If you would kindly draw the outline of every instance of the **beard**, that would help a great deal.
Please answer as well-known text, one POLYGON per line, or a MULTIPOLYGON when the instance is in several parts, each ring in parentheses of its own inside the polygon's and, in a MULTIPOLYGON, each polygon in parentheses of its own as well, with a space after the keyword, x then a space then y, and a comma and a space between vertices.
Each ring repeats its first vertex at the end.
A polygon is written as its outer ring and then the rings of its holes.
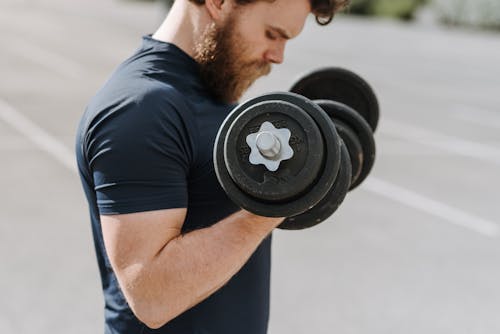
POLYGON ((264 60, 245 61, 245 56, 250 53, 250 46, 242 44, 240 36, 236 33, 235 24, 236 19, 233 15, 222 27, 216 27, 214 23, 210 24, 203 33, 195 48, 195 54, 194 58, 200 66, 200 74, 204 83, 216 100, 227 103, 233 103, 239 100, 245 91, 260 77, 269 74, 271 67, 270 63, 264 60))

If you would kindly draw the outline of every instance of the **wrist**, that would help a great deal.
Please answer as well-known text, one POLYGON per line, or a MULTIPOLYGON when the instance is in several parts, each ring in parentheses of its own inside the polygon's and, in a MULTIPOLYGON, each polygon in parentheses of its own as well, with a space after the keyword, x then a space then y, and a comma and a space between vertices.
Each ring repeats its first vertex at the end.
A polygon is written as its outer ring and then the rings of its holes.
POLYGON ((271 230, 275 228, 283 222, 285 218, 283 217, 268 217, 257 215, 243 209, 239 212, 242 216, 252 227, 262 228, 266 229, 271 230))

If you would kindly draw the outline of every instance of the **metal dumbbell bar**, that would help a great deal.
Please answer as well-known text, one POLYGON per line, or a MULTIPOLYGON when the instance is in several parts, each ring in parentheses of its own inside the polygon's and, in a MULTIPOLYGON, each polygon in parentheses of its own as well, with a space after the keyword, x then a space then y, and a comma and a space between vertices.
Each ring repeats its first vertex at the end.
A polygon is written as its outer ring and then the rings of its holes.
POLYGON ((366 83, 359 92, 359 81, 365 82, 350 71, 332 68, 314 72, 300 80, 292 88, 292 93, 275 93, 263 95, 237 106, 224 121, 217 136, 214 148, 214 165, 220 183, 230 198, 242 208, 263 216, 288 217, 280 227, 286 229, 300 229, 316 225, 330 216, 339 206, 348 191, 361 183, 373 165, 375 150, 372 132, 378 118, 378 107, 375 96, 366 83), (322 100, 312 101, 305 95, 322 90, 325 86, 335 89, 335 85, 342 85, 343 92, 348 96, 372 93, 368 100, 371 110, 362 110, 359 114, 347 105, 330 99, 333 93, 323 92, 322 100), (371 116, 371 126, 360 115, 371 116))

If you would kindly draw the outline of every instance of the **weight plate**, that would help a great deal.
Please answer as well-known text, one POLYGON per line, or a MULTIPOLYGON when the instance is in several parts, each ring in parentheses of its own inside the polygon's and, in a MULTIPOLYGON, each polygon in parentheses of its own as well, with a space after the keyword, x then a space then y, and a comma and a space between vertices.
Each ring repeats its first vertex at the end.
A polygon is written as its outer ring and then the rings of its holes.
POLYGON ((233 180, 240 189, 249 195, 258 199, 270 201, 286 201, 299 196, 309 189, 317 178, 323 165, 323 157, 324 145, 320 130, 314 121, 308 113, 295 105, 284 101, 275 101, 271 100, 254 104, 242 112, 233 122, 228 130, 224 144, 224 151, 226 166, 233 180), (292 158, 281 162, 277 171, 269 171, 263 164, 255 165, 249 162, 250 148, 246 141, 248 135, 258 132, 262 123, 271 122, 277 128, 285 128, 291 131, 290 145, 294 153, 292 158))
MULTIPOLYGON (((249 100, 234 108, 223 122, 216 137, 213 154, 214 167, 219 182, 231 200, 240 207, 258 215, 273 217, 287 217, 296 215, 309 209, 319 202, 331 188, 339 169, 340 161, 340 139, 330 118, 321 108, 311 101, 304 97, 293 93, 270 93, 249 100), (224 156, 225 139, 232 124, 239 115, 251 106, 264 101, 283 101, 291 103, 303 110, 312 118, 321 132, 324 145, 323 152, 323 164, 317 178, 306 192, 294 199, 283 201, 273 201, 259 199, 249 195, 236 184, 229 173, 224 156)), ((286 179, 277 181, 286 183, 286 179)))
POLYGON ((361 114, 370 126, 374 133, 379 119, 379 108, 378 101, 374 92, 368 83, 358 75, 346 69, 335 67, 327 67, 312 72, 306 75, 293 85, 290 91, 304 96, 312 100, 323 99, 338 101, 349 106, 361 114))
POLYGON ((341 151, 341 165, 334 184, 330 190, 321 201, 309 210, 301 214, 287 218, 278 228, 289 230, 298 230, 312 227, 324 221, 333 214, 344 200, 349 188, 351 177, 351 168, 349 156, 346 146, 342 142, 341 151))
POLYGON ((362 148, 363 154, 363 163, 360 175, 353 182, 350 187, 351 190, 358 186, 369 174, 374 164, 376 151, 375 143, 372 131, 368 123, 354 110, 348 106, 339 102, 328 100, 315 100, 314 102, 318 104, 332 119, 335 124, 336 119, 349 126, 357 136, 362 148))
POLYGON ((355 184, 361 173, 363 165, 363 149, 358 137, 354 131, 347 125, 343 122, 337 119, 333 119, 337 131, 339 135, 342 139, 346 147, 349 154, 351 165, 351 184, 355 184))

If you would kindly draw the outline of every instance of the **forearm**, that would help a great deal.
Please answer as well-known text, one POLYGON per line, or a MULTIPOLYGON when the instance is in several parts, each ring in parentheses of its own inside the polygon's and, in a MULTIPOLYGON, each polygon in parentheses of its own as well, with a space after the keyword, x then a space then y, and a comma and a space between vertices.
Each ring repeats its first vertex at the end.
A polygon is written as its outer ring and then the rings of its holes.
POLYGON ((141 314, 145 314, 151 324, 157 327, 200 302, 223 286, 244 264, 262 241, 282 220, 275 218, 262 218, 240 211, 210 227, 194 231, 177 237, 168 242, 149 263, 137 270, 137 279, 128 290, 136 289, 144 297, 140 299, 135 298, 142 305, 133 305, 141 310, 141 314))

